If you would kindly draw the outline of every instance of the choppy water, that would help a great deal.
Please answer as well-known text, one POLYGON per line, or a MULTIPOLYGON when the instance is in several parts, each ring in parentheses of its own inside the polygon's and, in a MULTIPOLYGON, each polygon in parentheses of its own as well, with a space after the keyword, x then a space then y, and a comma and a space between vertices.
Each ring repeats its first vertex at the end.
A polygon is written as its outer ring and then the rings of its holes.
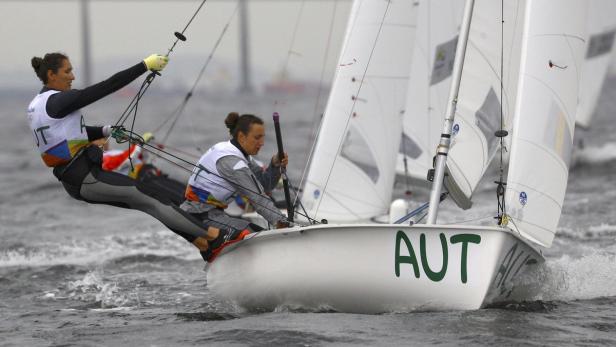
MULTIPOLYGON (((1 95, 0 208, 0 345, 91 345, 234 345, 461 345, 616 345, 616 216, 613 212, 616 198, 616 77, 607 82, 592 129, 585 133, 585 149, 578 153, 577 165, 572 171, 558 235, 540 271, 524 278, 535 294, 521 302, 469 312, 412 312, 377 315, 362 315, 327 312, 303 312, 281 307, 270 313, 252 313, 213 298, 207 290, 202 261, 194 249, 150 217, 137 212, 86 204, 70 199, 36 154, 25 118, 25 109, 31 95, 12 92, 1 95)), ((254 112, 267 120, 274 109, 281 112, 288 151, 291 157, 290 176, 298 180, 305 162, 315 122, 314 114, 322 111, 322 105, 315 107, 316 95, 279 98, 277 107, 272 97, 195 96, 169 143, 173 147, 203 149, 220 140, 224 130, 222 120, 227 111, 254 112)), ((141 105, 137 128, 141 131, 151 130, 173 111, 183 95, 151 94, 141 105)), ((112 97, 86 109, 86 118, 92 123, 108 123, 119 115, 129 101, 123 97, 112 97)), ((493 187, 486 183, 479 200, 485 200, 464 216, 446 202, 444 214, 453 221, 484 217, 494 211, 493 187)), ((273 153, 273 139, 271 135, 263 154, 273 153)), ((158 163, 179 178, 186 173, 158 163)), ((427 191, 417 190, 416 198, 426 200, 427 191)))

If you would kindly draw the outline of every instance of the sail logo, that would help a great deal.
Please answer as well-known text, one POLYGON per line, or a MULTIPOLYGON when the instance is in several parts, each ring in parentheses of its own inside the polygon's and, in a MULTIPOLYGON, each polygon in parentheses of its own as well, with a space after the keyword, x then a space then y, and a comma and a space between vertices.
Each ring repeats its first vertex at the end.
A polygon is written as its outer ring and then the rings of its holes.
POLYGON ((460 128, 459 124, 455 124, 453 127, 452 132, 453 135, 457 135, 460 129, 460 128))
POLYGON ((525 192, 521 192, 519 195, 519 201, 522 206, 525 206, 527 203, 528 198, 526 193, 525 192))
POLYGON ((313 195, 314 199, 318 199, 320 195, 320 190, 316 189, 315 189, 313 193, 313 195))
MULTIPOLYGON (((422 233, 419 238, 419 250, 421 262, 421 269, 428 279, 434 282, 439 282, 444 278, 447 272, 449 263, 449 246, 444 232, 439 234, 441 249, 442 264, 440 270, 436 271, 430 267, 428 260, 428 251, 426 239, 426 234, 422 233)), ((401 265, 406 264, 411 265, 415 278, 420 278, 420 265, 414 248, 412 243, 404 231, 399 230, 396 235, 394 266, 394 270, 396 277, 400 277, 401 273, 401 265), (405 249, 407 255, 402 255, 401 249, 405 249)), ((449 237, 449 243, 453 245, 461 243, 460 262, 460 279, 462 283, 467 283, 468 278, 467 273, 467 264, 469 244, 479 244, 481 241, 481 236, 476 234, 457 234, 449 237)), ((430 248, 431 252, 434 249, 430 248)))

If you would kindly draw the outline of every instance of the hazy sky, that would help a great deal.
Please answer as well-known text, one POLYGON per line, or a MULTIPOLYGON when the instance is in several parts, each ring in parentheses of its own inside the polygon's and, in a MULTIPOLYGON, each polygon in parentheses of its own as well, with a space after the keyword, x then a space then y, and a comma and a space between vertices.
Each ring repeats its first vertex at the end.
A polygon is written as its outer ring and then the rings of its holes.
MULTIPOLYGON (((250 57, 253 64, 253 80, 258 84, 273 78, 273 72, 282 70, 290 49, 293 53, 288 62, 288 69, 292 77, 309 78, 318 81, 324 68, 326 78, 325 83, 331 81, 352 1, 348 0, 248 0, 250 37, 250 57), (297 33, 293 41, 292 36, 297 23, 297 33)), ((91 28, 91 45, 94 81, 102 79, 119 70, 135 63, 152 53, 165 53, 175 39, 173 32, 182 30, 202 0, 161 1, 131 0, 90 0, 91 28)), ((77 76, 76 87, 81 86, 83 53, 82 47, 81 0, 0 0, 0 40, 2 51, 0 70, 0 87, 11 86, 33 88, 39 85, 30 65, 30 57, 52 51, 63 51, 71 57, 77 76)), ((186 32, 188 42, 180 42, 173 53, 163 83, 191 84, 238 4, 235 0, 208 0, 203 8, 186 32)), ((239 35, 238 16, 235 14, 204 78, 206 85, 219 85, 228 88, 239 80, 239 35)))
MULTIPOLYGON (((294 52, 289 60, 289 70, 293 76, 318 78, 324 65, 331 76, 338 55, 351 3, 349 0, 273 0, 248 0, 249 24, 251 39, 251 59, 257 71, 276 71, 283 68, 290 48, 294 52), (331 34, 331 46, 326 56, 327 42, 331 34), (292 37, 297 22, 297 35, 293 42, 292 37), (332 16, 334 25, 330 33, 332 16)), ((165 53, 175 39, 172 33, 183 29, 201 1, 128 1, 90 0, 91 24, 91 44, 94 79, 101 79, 144 58, 151 53, 165 53)), ((79 0, 49 0, 45 1, 15 0, 0 0, 0 39, 3 53, 0 68, 0 85, 35 86, 39 84, 30 65, 30 57, 52 51, 63 51, 69 55, 79 77, 82 60, 81 4, 79 0), (22 82, 23 75, 32 77, 22 82)), ((193 60, 193 66, 184 66, 188 57, 205 60, 237 5, 234 0, 208 0, 185 34, 188 38, 188 42, 180 42, 171 56, 168 74, 172 75, 182 67, 182 73, 194 76, 201 68, 201 60, 193 60)), ((237 14, 233 19, 214 57, 216 61, 229 65, 232 74, 236 74, 239 48, 237 14)), ((214 68, 209 74, 221 73, 214 68)))

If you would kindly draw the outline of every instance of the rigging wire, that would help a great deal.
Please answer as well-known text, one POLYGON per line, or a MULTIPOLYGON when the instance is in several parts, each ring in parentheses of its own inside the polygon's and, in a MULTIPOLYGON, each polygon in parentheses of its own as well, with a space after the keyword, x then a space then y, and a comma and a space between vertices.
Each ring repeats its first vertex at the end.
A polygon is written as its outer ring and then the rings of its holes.
MULTIPOLYGON (((166 161, 175 166, 188 172, 193 172, 193 169, 197 168, 226 181, 230 181, 228 179, 213 172, 200 165, 196 165, 157 146, 147 142, 138 134, 130 130, 122 128, 115 128, 112 135, 118 143, 126 142, 135 144, 141 147, 145 151, 166 161), (165 156, 175 159, 176 161, 170 159, 165 156), (181 161, 184 165, 180 164, 181 161)), ((260 192, 245 186, 238 185, 235 181, 233 184, 251 193, 261 195, 260 192)), ((222 188, 231 191, 231 189, 220 184, 212 180, 202 176, 202 178, 206 179, 222 188)), ((298 214, 304 217, 313 224, 318 222, 306 215, 299 213, 298 214)), ((273 212, 273 210, 264 205, 253 202, 255 204, 265 209, 273 212)))
MULTIPOLYGON (((149 144, 139 135, 134 132, 134 127, 138 111, 138 106, 141 99, 146 92, 157 75, 161 75, 157 72, 151 72, 145 79, 137 93, 112 127, 113 131, 112 135, 118 143, 128 142, 129 150, 131 143, 138 145, 144 150, 182 169, 192 172, 196 165, 165 150, 160 146, 149 144), (132 119, 130 130, 126 129, 123 125, 127 121, 132 113, 132 119), (178 162, 182 162, 192 168, 184 167, 178 162), (178 161, 172 160, 162 155, 162 153, 178 161)), ((172 124, 171 129, 175 125, 193 91, 204 72, 221 40, 228 28, 229 24, 237 11, 237 6, 231 17, 225 26, 213 49, 193 86, 178 109, 177 115, 172 124)), ((207 0, 203 0, 182 31, 183 32, 175 32, 176 39, 165 56, 169 56, 179 41, 186 41, 184 34, 207 0)), ((318 223, 317 221, 311 218, 307 214, 297 213, 313 224, 318 223)), ((226 181, 227 179, 200 166, 199 168, 226 181)), ((240 187, 248 191, 259 195, 259 193, 247 187, 240 187)), ((230 189, 212 181, 212 183, 217 184, 226 189, 230 189)), ((266 206, 261 205, 262 208, 272 210, 266 206)), ((169 131, 165 136, 164 141, 168 138, 169 131)), ((132 168, 132 162, 129 155, 129 160, 132 168)))
MULTIPOLYGON (((317 135, 321 127, 323 117, 319 117, 319 123, 315 122, 317 116, 317 112, 321 99, 321 95, 323 88, 323 82, 327 58, 331 47, 331 41, 338 5, 338 0, 334 1, 332 14, 330 22, 328 35, 324 53, 323 60, 316 98, 313 113, 313 122, 311 126, 311 138, 313 139, 305 166, 300 179, 299 187, 302 187, 309 168, 317 141, 317 135)), ((300 195, 296 195, 294 205, 297 201, 300 195)))
MULTIPOLYGON (((138 104, 151 85, 157 75, 161 74, 157 71, 151 71, 145 79, 140 88, 127 107, 117 120, 113 127, 117 128, 123 126, 132 113, 132 120, 130 129, 131 133, 133 132, 138 111, 138 104)), ((179 41, 186 41, 186 37, 184 34, 207 0, 202 0, 199 6, 181 32, 175 32, 174 35, 176 39, 168 50, 166 57, 170 55, 179 41)), ((129 155, 129 162, 132 170, 134 168, 132 159, 129 155)), ((128 148, 130 153, 130 142, 128 148)))
MULTIPOLYGON (((178 121, 180 119, 187 104, 204 74, 218 48, 230 25, 230 24, 237 14, 239 7, 239 2, 238 2, 232 14, 225 25, 200 71, 192 86, 185 96, 183 100, 171 115, 164 120, 159 126, 155 128, 154 133, 160 131, 170 120, 171 122, 169 128, 163 137, 161 143, 165 144, 178 121)), ((195 147, 200 151, 202 150, 195 143, 195 147)), ((193 126, 190 131, 194 131, 193 126)))
POLYGON ((488 220, 493 219, 493 216, 492 215, 488 215, 486 216, 480 217, 464 220, 459 221, 455 221, 448 223, 441 223, 444 225, 455 225, 468 223, 475 222, 483 220, 488 220))
MULTIPOLYGON (((301 4, 296 20, 291 40, 283 68, 282 73, 282 77, 285 78, 287 77, 289 61, 292 54, 297 53, 293 51, 293 47, 295 43, 297 33, 301 17, 303 13, 305 2, 305 0, 302 0, 301 4)), ((275 104, 277 104, 277 101, 275 101, 275 104)))
POLYGON ((503 157, 503 151, 505 150, 504 143, 504 138, 509 134, 504 128, 503 98, 504 84, 503 86, 504 66, 504 0, 501 0, 501 25, 500 70, 500 129, 493 134, 499 138, 500 144, 499 155, 500 153, 499 174, 499 180, 494 182, 497 184, 496 192, 497 198, 497 215, 495 218, 498 224, 502 226, 506 225, 508 218, 506 213, 505 196, 505 190, 506 182, 503 181, 504 168, 503 157))
MULTIPOLYGON (((189 171, 193 170, 185 167, 174 161, 159 154, 163 153, 194 168, 198 167, 193 164, 180 157, 166 151, 162 148, 145 142, 144 139, 133 131, 136 120, 139 102, 157 75, 161 75, 157 72, 152 72, 146 77, 139 90, 128 106, 113 126, 113 132, 112 136, 115 137, 117 142, 120 143, 124 141, 128 142, 129 150, 131 142, 139 145, 142 149, 175 165, 189 171), (130 130, 124 128, 123 125, 128 119, 132 112, 133 115, 130 130), (158 151, 159 153, 153 151, 151 149, 158 151)), ((203 0, 186 25, 181 32, 175 32, 176 39, 173 44, 169 49, 166 55, 168 57, 179 41, 186 41, 184 34, 207 0, 203 0)), ((228 22, 215 46, 216 48, 227 29, 228 22)), ((200 74, 200 76, 211 59, 212 53, 209 57, 200 74)), ((202 168, 207 172, 225 180, 225 178, 202 168)), ((241 187, 250 192, 257 194, 258 193, 246 187, 241 187)), ((268 209, 267 205, 261 207, 268 209)), ((233 15, 237 12, 237 6, 236 8, 233 15)), ((309 216, 304 216, 309 220, 309 216)), ((197 81, 193 87, 193 90, 196 85, 197 81)), ((130 161, 131 165, 132 168, 132 161, 130 161)), ((222 187, 228 189, 230 188, 222 187)))
MULTIPOLYGON (((379 27, 375 41, 372 46, 372 48, 366 64, 366 66, 362 75, 357 92, 357 96, 353 97, 353 102, 349 113, 347 119, 344 130, 345 135, 349 126, 350 121, 354 112, 356 103, 361 91, 367 71, 370 66, 371 61, 384 24, 391 2, 387 2, 386 8, 384 12, 383 16, 380 22, 379 27)), ((334 165, 332 165, 329 170, 325 184, 323 188, 324 193, 330 180, 334 165)), ((340 141, 339 145, 335 153, 340 153, 344 142, 344 135, 340 141)), ((323 201, 322 197, 319 201, 315 210, 315 214, 319 210, 321 202, 323 201)), ((353 212, 347 209, 351 213, 353 212)))
MULTIPOLYGON (((138 103, 145 93, 149 88, 151 84, 157 75, 161 74, 155 71, 149 74, 144 81, 139 91, 131 101, 128 106, 118 119, 114 125, 115 126, 122 126, 126 121, 131 113, 133 113, 133 117, 136 118, 137 112, 138 103)), ((183 35, 201 9, 207 0, 203 0, 186 25, 182 31, 174 33, 176 39, 172 45, 168 50, 166 57, 170 55, 179 41, 186 41, 186 37, 183 35)), ((133 120, 134 125, 134 119, 133 120)))
MULTIPOLYGON (((283 67, 281 75, 282 82, 288 79, 288 67, 291 55, 297 53, 293 51, 293 47, 295 43, 300 21, 304 10, 305 0, 302 0, 295 22, 295 24, 291 39, 283 67)), ((292 221, 292 216, 295 211, 295 203, 297 200, 297 192, 295 192, 295 199, 292 204, 290 200, 288 186, 292 185, 288 177, 286 168, 281 166, 280 165, 280 170, 283 181, 284 188, 286 201, 286 203, 291 206, 287 206, 289 215, 288 218, 292 221)), ((276 107, 279 103, 276 98, 274 101, 274 114, 277 114, 276 107)), ((278 146, 280 150, 282 145, 281 141, 278 146)), ((277 127, 280 124, 276 123, 277 127)), ((277 137, 279 135, 277 132, 277 137)))

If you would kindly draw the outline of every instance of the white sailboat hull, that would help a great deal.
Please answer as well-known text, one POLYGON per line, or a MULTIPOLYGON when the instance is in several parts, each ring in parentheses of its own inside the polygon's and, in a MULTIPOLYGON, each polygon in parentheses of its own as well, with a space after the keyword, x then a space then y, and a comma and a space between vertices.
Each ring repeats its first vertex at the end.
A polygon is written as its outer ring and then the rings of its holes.
POLYGON ((280 306, 335 310, 341 312, 366 313, 401 312, 420 310, 478 309, 490 303, 507 299, 511 293, 516 279, 527 269, 543 261, 542 256, 533 248, 513 234, 502 229, 489 227, 406 225, 346 225, 325 225, 261 232, 225 249, 208 268, 207 280, 209 289, 219 298, 231 301, 249 310, 272 310, 280 306))

